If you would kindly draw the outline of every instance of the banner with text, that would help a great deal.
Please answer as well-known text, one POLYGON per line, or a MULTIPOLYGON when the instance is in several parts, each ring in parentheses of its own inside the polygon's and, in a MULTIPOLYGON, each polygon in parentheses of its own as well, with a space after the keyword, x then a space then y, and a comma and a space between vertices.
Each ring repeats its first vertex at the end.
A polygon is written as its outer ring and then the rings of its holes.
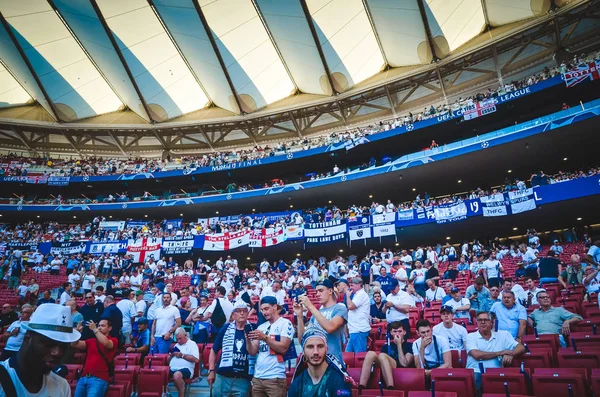
POLYGON ((238 232, 229 232, 209 235, 205 235, 204 246, 203 250, 210 251, 225 251, 248 245, 250 241, 250 229, 238 232))
POLYGON ((249 246, 255 248, 263 248, 278 245, 286 240, 285 231, 281 228, 277 229, 273 228, 264 228, 259 230, 253 230, 250 235, 250 239, 249 246))
POLYGON ((143 263, 147 262, 151 257, 157 262, 160 258, 160 254, 161 248, 162 238, 149 237, 149 238, 128 239, 127 254, 132 256, 133 263, 143 263))
POLYGON ((53 242, 52 244, 51 253, 58 255, 59 254, 65 256, 73 255, 74 254, 84 253, 86 249, 87 243, 86 241, 77 241, 75 242, 53 242))
POLYGON ((437 223, 440 224, 459 221, 467 219, 467 208, 465 202, 460 203, 446 204, 439 205, 434 208, 435 218, 437 223))
POLYGON ((347 227, 345 218, 342 220, 337 220, 328 222, 324 222, 305 224, 304 231, 305 239, 305 243, 309 244, 318 243, 325 243, 332 242, 344 239, 347 231, 346 227, 347 227))
POLYGON ((179 239, 165 238, 162 243, 162 255, 165 256, 177 255, 188 254, 192 254, 194 247, 194 238, 179 239))
POLYGON ((482 206, 483 216, 488 217, 504 216, 508 215, 508 211, 504 194, 500 193, 499 193, 485 197, 481 197, 480 199, 482 206))
POLYGON ((389 213, 377 214, 371 216, 372 228, 372 233, 373 237, 380 237, 394 235, 396 234, 395 225, 396 217, 396 213, 393 212, 389 213))
POLYGON ((347 223, 347 227, 350 240, 355 241, 353 240, 367 239, 372 237, 370 220, 368 216, 363 217, 359 216, 354 218, 349 219, 347 223))

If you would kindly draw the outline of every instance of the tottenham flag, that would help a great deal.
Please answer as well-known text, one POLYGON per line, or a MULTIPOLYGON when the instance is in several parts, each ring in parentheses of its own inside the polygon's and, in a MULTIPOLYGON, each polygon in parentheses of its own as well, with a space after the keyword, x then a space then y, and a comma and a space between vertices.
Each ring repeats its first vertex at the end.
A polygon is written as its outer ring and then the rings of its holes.
POLYGON ((304 229, 305 243, 311 244, 312 243, 326 243, 344 239, 347 230, 346 227, 346 220, 334 220, 336 221, 314 223, 310 224, 305 224, 304 229))
POLYGON ((151 258, 155 260, 160 260, 160 255, 162 240, 162 238, 150 237, 152 238, 148 238, 128 239, 127 255, 132 255, 132 259, 134 263, 144 263, 151 258))
POLYGON ((396 213, 392 212, 393 213, 389 213, 377 214, 372 216, 373 233, 373 237, 378 237, 394 235, 396 234, 395 225, 396 217, 396 213))
POLYGON ((509 192, 509 198, 511 209, 512 214, 524 212, 532 210, 536 208, 535 196, 532 188, 519 191, 509 192))
POLYGON ((280 227, 277 231, 275 228, 265 228, 261 229, 252 231, 250 237, 249 246, 255 248, 261 248, 277 245, 285 241, 285 234, 284 230, 280 227))
POLYGON ((483 215, 486 217, 505 216, 508 214, 506 202, 503 193, 498 193, 485 197, 481 197, 480 200, 482 207, 483 215))
POLYGON ((246 230, 238 232, 228 232, 209 235, 205 235, 204 246, 203 250, 210 251, 225 251, 248 245, 250 241, 251 230, 246 230))
POLYGON ((434 208, 435 218, 437 223, 441 224, 449 222, 454 222, 467 219, 467 208, 465 202, 460 203, 446 204, 439 205, 434 208))
POLYGON ((371 238, 371 226, 369 221, 369 217, 362 217, 360 216, 350 220, 347 223, 350 240, 357 240, 371 238))

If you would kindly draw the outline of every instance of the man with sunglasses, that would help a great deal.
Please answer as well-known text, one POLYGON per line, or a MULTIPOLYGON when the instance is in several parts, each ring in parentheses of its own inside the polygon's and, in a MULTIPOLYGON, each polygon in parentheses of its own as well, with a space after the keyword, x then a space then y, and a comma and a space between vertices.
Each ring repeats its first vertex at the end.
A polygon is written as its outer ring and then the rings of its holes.
POLYGON ((493 304, 497 302, 500 302, 499 295, 500 297, 500 288, 498 287, 492 287, 488 290, 490 295, 480 306, 480 310, 478 311, 487 311, 489 312, 493 304))
MULTIPOLYGON (((101 317, 104 311, 104 305, 100 302, 96 300, 96 298, 92 292, 87 292, 85 295, 85 304, 78 310, 83 316, 83 324, 87 324, 89 321, 93 321, 95 324, 99 323, 101 317)), ((94 337, 93 332, 88 327, 84 327, 81 332, 82 334, 81 340, 85 340, 90 339, 94 337)))
POLYGON ((466 339, 466 348, 468 355, 466 368, 474 371, 476 387, 481 392, 482 380, 480 364, 483 366, 484 370, 488 368, 499 368, 510 365, 514 357, 521 355, 525 352, 525 347, 516 341, 508 331, 492 331, 493 324, 490 312, 478 312, 476 319, 478 330, 468 335, 466 339))
POLYGON ((563 307, 553 307, 549 293, 544 290, 537 292, 537 300, 540 304, 540 308, 535 310, 529 314, 528 321, 529 326, 537 328, 538 334, 558 334, 560 342, 562 347, 566 347, 565 337, 570 336, 570 326, 582 320, 582 317, 568 311, 563 307))

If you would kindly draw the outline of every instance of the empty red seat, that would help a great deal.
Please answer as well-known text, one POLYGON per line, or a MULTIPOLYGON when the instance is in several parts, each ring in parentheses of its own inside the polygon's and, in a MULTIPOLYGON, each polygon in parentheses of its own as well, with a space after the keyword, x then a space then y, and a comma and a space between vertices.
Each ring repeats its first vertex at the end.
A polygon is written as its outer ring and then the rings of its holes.
POLYGON ((569 338, 567 344, 568 342, 572 348, 573 346, 573 342, 575 343, 577 350, 585 351, 588 348, 600 348, 600 335, 593 335, 592 333, 578 332, 572 332, 569 338))
POLYGON ((354 353, 352 352, 343 352, 342 355, 343 362, 345 363, 347 367, 355 367, 354 362, 354 353))
POLYGON ((435 381, 435 391, 448 391, 457 393, 457 397, 474 397, 474 372, 472 369, 460 368, 437 368, 432 370, 431 375, 432 381, 435 381))
POLYGON ((124 353, 126 354, 121 354, 117 355, 114 359, 114 365, 121 365, 125 366, 134 365, 140 365, 141 358, 141 354, 137 353, 124 353))
POLYGON ((426 390, 425 373, 423 369, 409 368, 394 368, 392 372, 394 383, 394 388, 397 390, 402 390, 408 393, 411 391, 419 391, 426 390))
POLYGON ((142 395, 144 393, 151 393, 156 394, 160 397, 166 390, 168 375, 168 367, 154 367, 150 369, 148 368, 141 368, 138 377, 138 395, 142 395), (165 374, 165 370, 162 368, 166 368, 166 376, 165 374))
POLYGON ((114 373, 114 380, 117 381, 130 382, 131 385, 137 385, 138 380, 138 376, 140 368, 139 366, 130 365, 127 368, 123 366, 115 366, 114 373))
POLYGON ((600 396, 600 368, 593 368, 591 374, 589 381, 592 391, 595 396, 600 396))
POLYGON ((558 366, 562 368, 586 368, 590 374, 593 368, 600 368, 600 349, 595 349, 587 351, 570 351, 566 349, 562 349, 558 353, 558 366))
POLYGON ((586 390, 589 388, 589 381, 588 370, 584 368, 535 368, 534 373, 541 375, 566 376, 573 374, 582 376, 586 390))
POLYGON ((143 367, 146 368, 153 367, 151 366, 157 365, 162 366, 167 365, 167 363, 169 355, 167 354, 155 354, 153 355, 149 355, 144 358, 143 367))
MULTIPOLYGON (((369 377, 368 384, 367 382, 366 388, 371 389, 379 389, 380 373, 380 368, 374 368, 373 373, 369 377)), ((348 368, 347 371, 349 376, 353 378, 358 386, 360 380, 361 368, 348 368)))
POLYGON ((358 352, 360 353, 355 353, 354 358, 354 367, 359 368, 361 368, 363 364, 366 354, 366 352, 358 352))
POLYGON ((526 368, 546 368, 551 367, 551 359, 550 354, 546 351, 541 352, 531 351, 532 352, 527 352, 520 356, 513 359, 511 366, 516 367, 520 367, 522 362, 526 368))
POLYGON ((496 393, 501 394, 505 393, 505 382, 508 386, 508 389, 511 394, 519 394, 526 395, 529 393, 526 380, 525 375, 519 372, 513 372, 503 371, 499 373, 493 373, 487 372, 482 375, 482 388, 484 393, 496 393))
POLYGON ((582 375, 576 374, 567 375, 553 374, 538 374, 534 373, 532 376, 533 387, 533 391, 536 396, 571 397, 586 396, 587 393, 582 375), (569 386, 571 387, 573 393, 569 393, 569 386))

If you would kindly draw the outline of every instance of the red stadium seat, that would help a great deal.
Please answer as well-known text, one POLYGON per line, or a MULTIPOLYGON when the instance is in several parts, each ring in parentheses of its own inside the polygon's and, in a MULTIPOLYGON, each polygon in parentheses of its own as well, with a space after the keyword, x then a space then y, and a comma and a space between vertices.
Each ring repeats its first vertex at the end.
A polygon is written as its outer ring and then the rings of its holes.
POLYGON ((123 353, 125 354, 120 354, 115 357, 114 360, 114 365, 121 365, 125 366, 134 365, 140 365, 141 358, 141 354, 137 353, 123 353))
MULTIPOLYGON (((370 376, 366 388, 371 389, 379 389, 380 372, 380 368, 374 368, 373 372, 370 376)), ((353 378, 357 384, 359 384, 361 372, 362 368, 348 368, 347 371, 349 376, 353 378)))
POLYGON ((592 318, 590 319, 586 319, 577 323, 572 326, 572 333, 578 333, 593 334, 594 325, 596 329, 600 331, 600 318, 592 318))
POLYGON ((168 364, 167 363, 169 355, 167 354, 156 354, 152 355, 149 355, 144 358, 143 367, 146 368, 150 368, 155 365, 163 366, 168 364))
POLYGON ((535 374, 542 375, 565 376, 571 375, 573 374, 582 376, 586 390, 588 389, 590 384, 588 370, 584 368, 537 368, 534 372, 535 374))
POLYGON ((522 362, 526 368, 546 368, 551 367, 551 358, 549 353, 545 351, 543 352, 537 352, 533 351, 531 352, 527 352, 520 356, 513 359, 511 366, 516 367, 520 367, 522 362))
POLYGON ((571 397, 586 396, 587 394, 583 377, 580 374, 562 375, 557 374, 545 375, 533 373, 532 378, 534 394, 539 397, 543 396, 562 397, 571 397), (572 389, 572 395, 569 391, 569 384, 572 389))
POLYGON ((126 397, 127 388, 126 385, 122 384, 110 384, 104 396, 107 397, 126 397))
POLYGON ((459 351, 457 350, 451 350, 452 360, 452 367, 455 368, 464 368, 466 365, 468 356, 466 350, 461 350, 459 356, 459 351))
POLYGON ((131 386, 137 385, 138 380, 138 376, 140 368, 139 366, 133 366, 131 365, 126 368, 123 366, 115 366, 114 373, 114 378, 115 382, 117 381, 130 382, 131 386))
POLYGON ((508 372, 504 371, 500 373, 491 373, 487 372, 482 375, 482 388, 485 393, 496 393, 501 394, 505 393, 504 383, 508 383, 508 389, 511 394, 520 394, 525 395, 529 393, 526 381, 525 375, 518 372, 508 372))
POLYGON ((437 368, 432 370, 431 375, 432 381, 435 381, 435 391, 445 391, 456 392, 458 397, 475 397, 474 390, 474 372, 472 369, 452 368, 437 368))
POLYGON ((595 396, 600 396, 600 368, 593 368, 592 371, 591 376, 589 381, 592 391, 595 396))
POLYGON ((567 338, 568 342, 572 348, 573 346, 573 341, 575 342, 577 350, 585 351, 588 348, 600 348, 600 335, 593 335, 592 333, 578 332, 572 332, 569 338, 567 338))
MULTIPOLYGON (((408 397, 431 397, 432 393, 428 391, 412 391, 408 392, 408 397)), ((457 394, 454 392, 448 392, 436 391, 435 394, 436 397, 457 397, 457 394)))
POLYGON ((567 348, 558 352, 558 366, 562 368, 586 368, 591 375, 591 369, 600 367, 600 349, 588 349, 588 351, 571 351, 567 348))
POLYGON ((422 391, 426 390, 425 373, 423 369, 409 368, 397 368, 392 370, 393 377, 394 381, 394 388, 397 390, 402 390, 406 393, 409 393, 411 391, 422 391))
MULTIPOLYGON (((481 397, 507 397, 507 395, 505 394, 491 394, 485 393, 481 395, 483 396, 481 397)), ((527 395, 522 395, 514 394, 511 393, 508 397, 531 397, 527 395)))
POLYGON ((78 364, 66 364, 67 370, 68 368, 68 373, 65 379, 68 381, 78 379, 81 374, 81 373, 83 366, 78 364))
POLYGON ((168 367, 155 367, 151 369, 144 368, 140 369, 140 372, 138 378, 138 394, 141 395, 144 393, 152 393, 157 395, 161 397, 166 390, 168 375, 168 367), (165 370, 162 368, 166 368, 166 376, 165 374, 165 370))
POLYGON ((403 397, 405 396, 404 391, 394 390, 386 390, 382 393, 380 389, 363 389, 360 394, 360 396, 382 396, 380 395, 395 397, 403 397))
POLYGON ((366 355, 366 352, 361 352, 359 353, 355 353, 354 358, 354 367, 361 368, 362 368, 363 363, 366 355))
POLYGON ((354 364, 354 358, 355 356, 353 352, 343 352, 342 355, 343 362, 345 363, 347 367, 356 367, 354 364))

